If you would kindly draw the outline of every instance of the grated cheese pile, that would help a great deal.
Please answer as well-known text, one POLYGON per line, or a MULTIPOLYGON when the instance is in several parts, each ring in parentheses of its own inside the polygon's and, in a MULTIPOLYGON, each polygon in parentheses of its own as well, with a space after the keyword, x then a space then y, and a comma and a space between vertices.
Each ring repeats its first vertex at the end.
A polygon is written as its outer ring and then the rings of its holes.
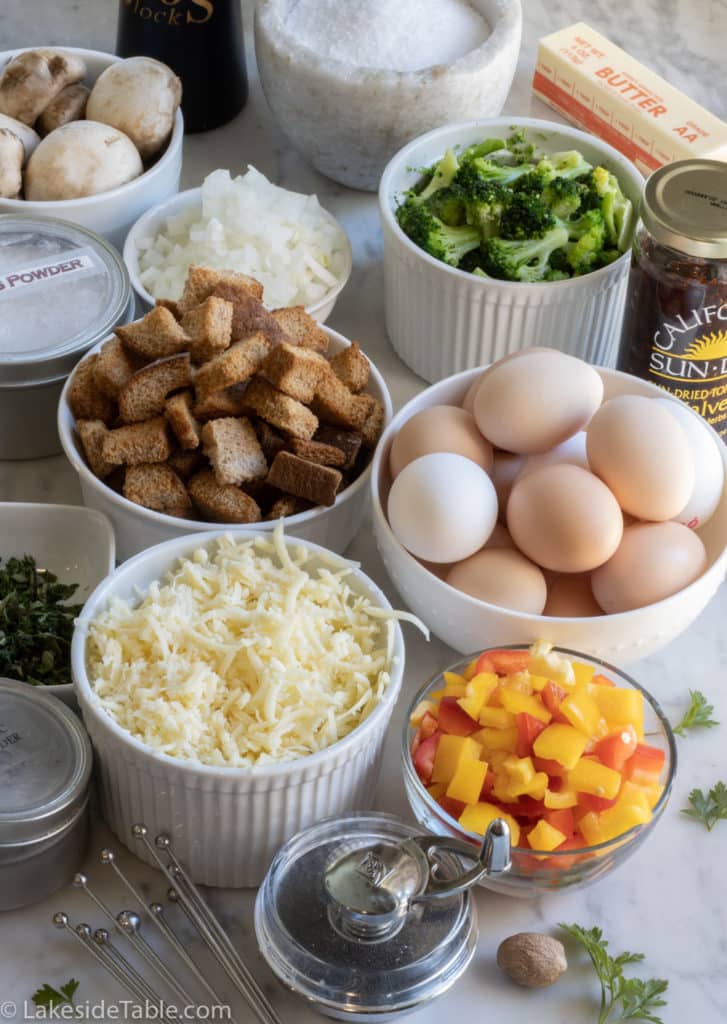
POLYGON ((156 298, 177 299, 181 296, 188 268, 192 264, 242 272, 257 279, 264 286, 264 301, 269 308, 296 305, 310 306, 324 297, 339 281, 345 270, 345 238, 342 231, 320 206, 316 196, 296 193, 274 185, 252 166, 245 174, 234 178, 225 170, 216 170, 206 177, 202 186, 202 208, 194 206, 166 219, 164 227, 156 236, 140 238, 137 243, 141 284, 156 298))
POLYGON ((270 539, 243 540, 229 536, 179 562, 163 580, 154 582, 136 606, 117 597, 88 627, 87 668, 90 683, 106 711, 130 734, 158 752, 210 765, 236 767, 288 761, 319 751, 347 735, 371 713, 389 686, 396 613, 385 611, 354 590, 347 578, 352 569, 340 565, 305 567, 311 556, 305 547, 287 547, 280 527, 270 539))

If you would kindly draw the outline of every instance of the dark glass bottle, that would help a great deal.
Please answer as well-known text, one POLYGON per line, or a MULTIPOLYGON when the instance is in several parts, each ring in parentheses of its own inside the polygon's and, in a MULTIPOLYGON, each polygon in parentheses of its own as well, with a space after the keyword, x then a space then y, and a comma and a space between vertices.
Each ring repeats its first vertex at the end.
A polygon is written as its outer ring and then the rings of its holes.
POLYGON ((183 82, 182 106, 186 133, 200 132, 220 126, 235 117, 247 101, 247 85, 240 0, 121 0, 119 10, 116 53, 124 57, 139 55, 154 57, 171 67, 183 82))

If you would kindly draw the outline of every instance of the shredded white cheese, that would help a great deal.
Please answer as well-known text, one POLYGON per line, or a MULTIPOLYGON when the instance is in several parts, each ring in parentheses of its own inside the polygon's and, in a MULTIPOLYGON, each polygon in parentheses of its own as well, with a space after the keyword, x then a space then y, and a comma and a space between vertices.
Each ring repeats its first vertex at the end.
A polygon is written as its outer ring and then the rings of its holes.
POLYGON ((136 604, 117 598, 88 625, 87 668, 90 683, 108 714, 132 735, 156 751, 210 765, 236 767, 288 761, 322 750, 345 736, 363 722, 381 700, 390 682, 395 618, 403 617, 374 605, 349 583, 350 566, 307 567, 311 555, 305 547, 287 547, 280 527, 270 540, 226 537, 180 561, 163 580, 152 583, 136 604))

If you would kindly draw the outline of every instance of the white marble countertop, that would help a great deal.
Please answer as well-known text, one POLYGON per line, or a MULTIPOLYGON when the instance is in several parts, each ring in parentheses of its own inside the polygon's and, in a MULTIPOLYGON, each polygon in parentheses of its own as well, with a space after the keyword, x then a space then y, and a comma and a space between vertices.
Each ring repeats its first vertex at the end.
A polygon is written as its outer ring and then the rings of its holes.
MULTIPOLYGON (((466 975, 445 998, 411 1016, 412 1024, 432 1024, 447 1015, 496 1024, 518 1024, 536 1018, 540 1024, 590 1024, 597 1021, 596 984, 591 972, 576 965, 555 988, 537 993, 517 989, 502 978, 493 962, 498 941, 517 930, 554 930, 559 920, 601 926, 616 952, 628 948, 646 952, 645 973, 670 979, 669 1004, 662 1014, 665 1023, 719 1024, 727 1019, 727 906, 722 868, 727 858, 727 822, 709 833, 679 813, 692 786, 706 787, 727 774, 724 734, 727 723, 727 636, 724 625, 727 603, 724 589, 690 630, 661 653, 634 667, 635 677, 660 698, 672 719, 682 712, 688 687, 701 688, 712 698, 724 727, 680 740, 680 768, 672 799, 656 832, 626 866, 591 889, 536 901, 514 900, 478 891, 480 938, 476 956, 466 975)), ((384 332, 381 248, 375 197, 342 189, 323 179, 291 151, 275 125, 263 99, 249 51, 251 98, 241 117, 221 130, 186 140, 182 188, 197 185, 206 171, 219 166, 240 169, 249 161, 280 184, 302 191, 314 191, 343 222, 354 244, 354 273, 334 312, 330 325, 350 337, 358 337, 386 377, 397 407, 423 386, 395 357, 384 332)), ((504 112, 552 116, 530 96, 529 86, 538 37, 583 18, 722 117, 727 117, 723 67, 727 0, 652 0, 624 6, 601 0, 522 0, 525 11, 522 59, 504 112)), ((121 991, 70 939, 51 929, 50 916, 58 908, 99 925, 98 917, 81 893, 69 889, 32 908, 0 915, 0 1019, 23 1020, 23 1003, 43 981, 59 985, 72 976, 80 979, 78 1002, 123 999, 121 991)), ((109 0, 3 0, 0 16, 0 48, 45 43, 113 49, 116 5, 109 0)), ((275 982, 257 953, 252 932, 252 892, 212 892, 211 900, 286 1022, 308 1024, 320 1019, 275 982)), ((0 463, 0 500, 80 502, 80 490, 71 468, 61 457, 25 463, 0 463)), ((412 693, 425 677, 453 660, 450 650, 436 640, 428 645, 408 629, 405 691, 412 693)), ((399 729, 406 692, 386 748, 377 806, 409 817, 398 764, 399 729)), ((120 846, 97 819, 85 869, 114 908, 125 904, 124 894, 97 863, 102 845, 120 846)), ((397 602, 368 529, 364 529, 349 551, 397 602)), ((149 898, 165 891, 159 876, 124 851, 118 855, 149 898)), ((237 1020, 252 1021, 250 1011, 242 1008, 237 1020)))

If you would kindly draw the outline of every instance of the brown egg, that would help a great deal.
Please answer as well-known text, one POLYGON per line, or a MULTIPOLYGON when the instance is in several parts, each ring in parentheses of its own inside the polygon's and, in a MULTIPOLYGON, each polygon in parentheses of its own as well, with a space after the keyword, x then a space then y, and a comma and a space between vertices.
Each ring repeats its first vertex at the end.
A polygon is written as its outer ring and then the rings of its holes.
POLYGON ((484 549, 453 566, 447 577, 447 583, 477 599, 508 609, 536 615, 540 615, 546 602, 547 588, 543 574, 539 568, 514 549, 484 549))
POLYGON ((494 455, 491 477, 497 494, 499 513, 499 518, 504 521, 508 499, 515 480, 521 472, 526 458, 521 455, 517 455, 506 452, 496 451, 494 455))
POLYGON ((642 520, 665 521, 679 514, 691 497, 695 480, 693 460, 687 436, 678 421, 662 404, 639 395, 620 395, 606 402, 594 416, 587 430, 587 454, 590 467, 610 488, 624 511, 642 520))
POLYGON ((596 602, 608 613, 629 611, 664 599, 688 586, 707 569, 707 556, 703 543, 694 531, 682 524, 670 521, 661 523, 639 523, 625 528, 621 543, 613 556, 592 574, 591 583, 596 602))
POLYGON ((439 405, 421 410, 406 421, 393 439, 389 456, 389 466, 392 479, 396 477, 404 467, 421 456, 437 452, 443 452, 461 455, 472 460, 489 474, 493 463, 493 448, 479 431, 472 414, 456 406, 439 405))
POLYGON ((507 526, 516 545, 525 555, 542 567, 565 573, 587 572, 606 562, 616 550, 620 542, 623 528, 621 511, 616 500, 604 483, 586 470, 569 464, 543 466, 515 482, 507 506, 507 526))
POLYGON ((586 426, 601 402, 603 395, 603 383, 597 371, 586 363, 565 353, 547 349, 527 351, 493 365, 485 374, 475 395, 473 411, 479 429, 496 447, 521 454, 543 453, 561 443, 586 426))
POLYGON ((470 386, 461 404, 463 409, 471 413, 473 412, 474 399, 482 379, 482 374, 478 375, 470 386))
POLYGON ((496 523, 490 536, 483 547, 483 550, 492 549, 517 549, 507 529, 504 525, 498 522, 496 523))
POLYGON ((576 618, 598 616, 602 615, 603 611, 597 603, 592 593, 590 574, 563 574, 555 578, 549 585, 547 601, 543 612, 545 616, 576 618))
POLYGON ((423 559, 417 559, 426 570, 436 576, 441 580, 445 580, 451 568, 451 563, 437 563, 429 562, 423 559))

